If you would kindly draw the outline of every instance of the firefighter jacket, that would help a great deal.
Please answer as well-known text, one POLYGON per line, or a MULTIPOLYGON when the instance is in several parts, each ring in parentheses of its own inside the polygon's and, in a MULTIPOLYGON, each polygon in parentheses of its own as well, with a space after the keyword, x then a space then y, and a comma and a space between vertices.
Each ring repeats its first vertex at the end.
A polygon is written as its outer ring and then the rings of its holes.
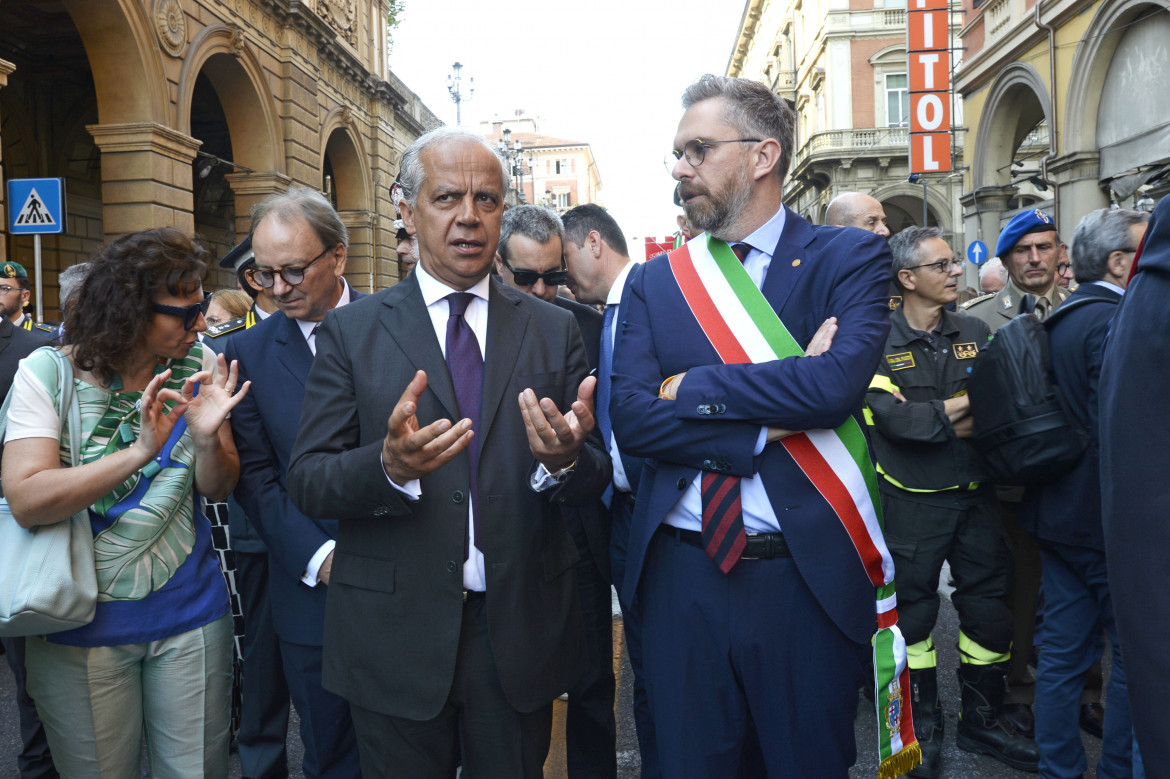
POLYGON ((971 367, 980 349, 992 338, 986 323, 966 314, 942 311, 939 326, 932 334, 923 334, 909 327, 902 307, 891 313, 891 329, 880 365, 866 396, 865 416, 875 452, 880 483, 916 493, 973 492, 985 477, 982 460, 968 438, 959 439, 944 409, 944 401, 965 395, 971 367), (894 392, 906 399, 899 401, 894 392))

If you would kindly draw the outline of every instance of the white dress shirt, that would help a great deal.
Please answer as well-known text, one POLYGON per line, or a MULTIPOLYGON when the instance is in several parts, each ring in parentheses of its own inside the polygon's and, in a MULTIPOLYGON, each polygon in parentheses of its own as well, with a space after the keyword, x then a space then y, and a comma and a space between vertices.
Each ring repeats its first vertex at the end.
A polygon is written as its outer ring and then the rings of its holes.
MULTIPOLYGON (((628 275, 637 261, 631 259, 618 274, 608 293, 605 303, 607 309, 614 308, 613 324, 610 329, 611 349, 615 345, 620 319, 620 303, 628 275)), ((631 491, 631 487, 625 471, 616 439, 611 430, 607 444, 613 467, 613 483, 616 490, 627 493, 631 491)))
MULTIPOLYGON (((752 247, 744 259, 744 267, 758 288, 762 286, 772 259, 771 252, 776 248, 785 224, 785 211, 782 205, 776 215, 742 241, 752 247)), ((781 531, 779 522, 760 478, 756 475, 749 478, 742 478, 740 483, 741 501, 745 531, 749 533, 772 533, 781 531)), ((701 471, 664 518, 664 524, 690 530, 702 531, 701 471)), ((755 450, 756 456, 762 452, 766 444, 767 428, 761 430, 755 450)))

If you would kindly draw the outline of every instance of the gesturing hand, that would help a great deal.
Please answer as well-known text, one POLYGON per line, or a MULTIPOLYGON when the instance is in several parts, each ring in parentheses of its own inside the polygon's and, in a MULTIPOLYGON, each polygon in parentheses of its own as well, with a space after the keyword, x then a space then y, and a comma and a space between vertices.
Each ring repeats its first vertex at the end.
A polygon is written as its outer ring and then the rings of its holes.
POLYGON ((384 470, 393 483, 399 486, 430 473, 450 461, 469 445, 475 432, 471 429, 471 420, 466 418, 453 425, 450 420, 442 419, 420 428, 416 414, 418 401, 427 386, 426 373, 420 370, 415 375, 396 404, 388 420, 388 431, 382 448, 382 462, 384 470))
POLYGON ((581 446, 596 424, 593 412, 593 399, 597 378, 588 375, 579 386, 576 399, 568 413, 562 415, 549 397, 538 400, 532 389, 527 388, 519 395, 518 399, 531 451, 536 459, 550 472, 555 472, 571 464, 577 457, 581 446))
POLYGON ((251 382, 246 382, 236 391, 238 380, 238 363, 233 359, 229 371, 224 355, 218 354, 214 372, 200 371, 186 380, 182 392, 182 399, 188 424, 196 441, 210 441, 216 439, 220 428, 229 413, 247 393, 251 382), (193 394, 196 384, 201 385, 198 395, 193 394))
POLYGON ((153 377, 144 390, 140 402, 140 428, 138 438, 134 445, 139 449, 144 463, 157 455, 173 430, 175 425, 187 409, 187 402, 178 391, 162 387, 171 375, 172 370, 168 369, 153 377), (176 403, 170 412, 166 412, 164 403, 172 401, 176 403))

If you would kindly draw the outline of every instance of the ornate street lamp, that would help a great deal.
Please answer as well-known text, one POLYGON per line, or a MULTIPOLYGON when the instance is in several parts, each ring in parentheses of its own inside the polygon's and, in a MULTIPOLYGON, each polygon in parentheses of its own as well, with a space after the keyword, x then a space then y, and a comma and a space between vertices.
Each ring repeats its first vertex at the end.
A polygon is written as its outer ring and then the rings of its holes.
POLYGON ((461 90, 461 76, 462 64, 456 61, 453 65, 453 75, 448 75, 447 80, 447 87, 452 99, 456 106, 457 112, 457 126, 461 124, 461 103, 472 99, 474 92, 474 77, 471 77, 468 82, 468 91, 465 97, 461 90))

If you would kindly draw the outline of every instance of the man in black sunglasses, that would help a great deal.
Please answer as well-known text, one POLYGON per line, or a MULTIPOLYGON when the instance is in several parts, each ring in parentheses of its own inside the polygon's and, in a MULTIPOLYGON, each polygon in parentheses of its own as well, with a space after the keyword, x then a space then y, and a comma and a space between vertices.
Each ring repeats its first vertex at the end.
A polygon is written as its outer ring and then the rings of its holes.
MULTIPOLYGON (((589 668, 569 693, 566 733, 567 764, 570 776, 616 777, 616 729, 614 713, 615 678, 613 667, 611 578, 609 550, 610 524, 606 507, 599 499, 584 507, 562 506, 563 515, 581 556, 576 569, 589 650, 589 668)), ((500 242, 497 251, 503 281, 516 289, 567 310, 575 316, 582 335, 590 369, 597 370, 603 317, 597 310, 557 294, 558 287, 566 281, 567 271, 563 256, 564 230, 560 217, 550 209, 527 205, 508 209, 502 218, 500 242)))

